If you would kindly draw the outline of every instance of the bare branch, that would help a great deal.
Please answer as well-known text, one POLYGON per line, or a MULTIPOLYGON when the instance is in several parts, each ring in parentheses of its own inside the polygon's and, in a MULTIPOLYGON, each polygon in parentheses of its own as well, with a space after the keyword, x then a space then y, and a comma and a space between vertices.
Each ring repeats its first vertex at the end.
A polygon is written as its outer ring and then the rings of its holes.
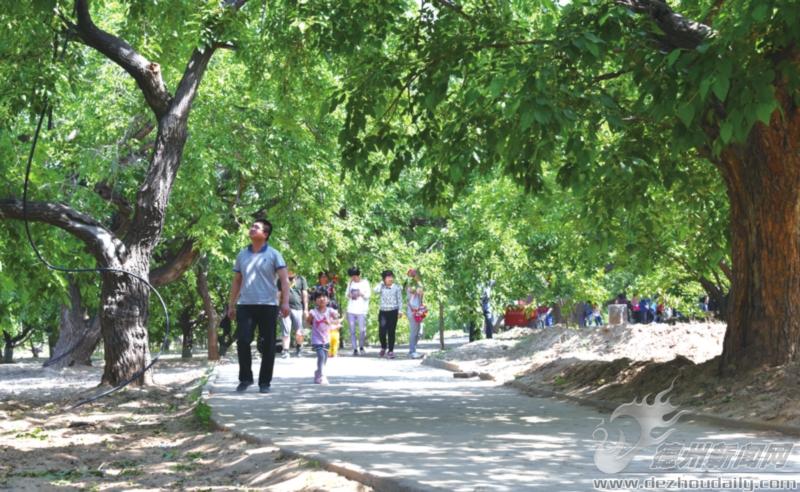
POLYGON ((214 47, 204 47, 195 49, 190 58, 176 92, 174 103, 171 109, 172 113, 181 118, 187 118, 201 81, 215 50, 214 47))
POLYGON ((118 162, 120 166, 127 166, 137 161, 145 158, 149 152, 153 150, 154 146, 154 142, 146 142, 137 149, 133 150, 126 155, 120 158, 118 162))
POLYGON ((629 72, 628 70, 618 70, 620 71, 611 72, 599 75, 595 77, 590 81, 594 84, 602 81, 614 79, 619 77, 629 72))
POLYGON ((486 49, 506 49, 519 46, 544 45, 555 43, 556 39, 526 39, 524 40, 515 40, 503 42, 498 42, 478 45, 475 49, 477 50, 486 49))
POLYGON ((78 22, 74 27, 81 40, 116 63, 128 72, 136 81, 150 107, 159 118, 167 112, 171 102, 171 97, 163 80, 160 67, 157 63, 151 62, 132 48, 129 44, 117 37, 98 28, 94 23, 89 12, 88 0, 75 0, 75 6, 78 22))
POLYGON ((728 281, 731 282, 733 281, 733 273, 732 269, 728 263, 724 260, 720 260, 718 265, 722 271, 725 275, 728 281))
MULTIPOLYGON (((125 254, 125 247, 114 234, 94 219, 63 204, 46 202, 28 202, 27 215, 29 221, 43 222, 60 228, 68 232, 85 243, 87 247, 100 264, 105 266, 115 264, 120 256, 125 254)), ((23 205, 21 200, 10 198, 0 200, 0 219, 13 219, 20 220, 24 218, 23 205)))
POLYGON ((465 13, 462 6, 453 2, 450 0, 434 0, 435 3, 441 6, 454 12, 460 16, 471 22, 473 20, 472 17, 465 13))
POLYGON ((191 267, 198 256, 199 252, 195 247, 193 240, 187 239, 183 244, 177 253, 176 253, 166 262, 162 265, 150 271, 149 277, 150 283, 157 287, 173 282, 179 278, 191 267))
POLYGON ((689 19, 682 15, 677 13, 663 0, 616 0, 618 4, 622 5, 634 12, 649 16, 665 34, 660 39, 672 48, 693 49, 713 34, 713 30, 708 26, 699 22, 689 19))
POLYGON ((113 204, 117 209, 115 225, 111 228, 115 234, 122 237, 127 231, 131 221, 131 217, 133 212, 133 208, 128 200, 119 193, 114 191, 110 185, 105 181, 100 181, 94 187, 94 191, 107 201, 113 204))

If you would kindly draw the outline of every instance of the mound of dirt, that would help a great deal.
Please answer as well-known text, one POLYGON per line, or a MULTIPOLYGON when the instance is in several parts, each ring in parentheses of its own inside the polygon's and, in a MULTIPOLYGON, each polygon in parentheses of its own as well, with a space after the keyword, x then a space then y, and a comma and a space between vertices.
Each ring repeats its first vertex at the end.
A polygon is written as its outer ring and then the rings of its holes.
POLYGON ((492 340, 484 340, 436 354, 438 358, 454 362, 465 371, 477 370, 490 373, 499 381, 524 390, 547 389, 575 396, 621 403, 653 395, 672 386, 671 401, 686 409, 730 418, 761 421, 800 426, 800 366, 794 365, 758 369, 732 378, 720 376, 718 368, 725 328, 723 323, 687 323, 679 324, 624 325, 610 328, 590 329, 570 329, 563 327, 533 330, 519 329, 504 333, 492 340))
POLYGON ((498 381, 505 382, 513 380, 517 376, 553 362, 573 359, 588 361, 610 361, 621 358, 637 361, 650 360, 660 362, 671 360, 681 355, 696 363, 704 362, 720 354, 726 325, 719 323, 686 323, 680 324, 621 325, 613 327, 591 328, 568 328, 560 325, 543 329, 516 328, 502 333, 492 339, 473 342, 448 351, 436 353, 435 357, 456 363, 466 371, 490 372, 498 381))

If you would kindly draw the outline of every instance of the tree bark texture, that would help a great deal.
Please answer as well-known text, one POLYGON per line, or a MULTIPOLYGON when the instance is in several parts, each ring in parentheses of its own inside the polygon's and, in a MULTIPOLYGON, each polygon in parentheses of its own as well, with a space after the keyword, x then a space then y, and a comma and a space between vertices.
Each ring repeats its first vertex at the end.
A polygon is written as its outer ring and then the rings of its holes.
POLYGON ((100 316, 87 317, 83 304, 79 287, 75 281, 71 280, 68 289, 70 300, 70 306, 62 305, 60 328, 57 341, 51 353, 53 354, 45 366, 57 369, 78 365, 91 366, 91 356, 101 339, 100 316))
POLYGON ((182 334, 182 359, 192 359, 193 341, 194 343, 193 332, 194 324, 191 315, 191 311, 188 307, 181 311, 178 321, 182 334))
POLYGON ((5 339, 4 342, 3 357, 2 362, 5 364, 9 364, 13 362, 13 351, 14 347, 13 343, 10 343, 8 339, 5 339))
POLYGON ((196 281, 197 290, 201 297, 207 323, 208 355, 208 360, 220 360, 220 350, 218 345, 217 332, 217 326, 219 322, 219 317, 215 311, 208 284, 207 271, 207 266, 205 261, 201 261, 197 268, 196 281))
POLYGON ((13 363, 13 352, 16 347, 24 343, 27 338, 33 331, 33 327, 23 325, 23 329, 22 332, 16 335, 12 335, 4 330, 2 332, 4 345, 2 363, 13 363))
MULTIPOLYGON (((150 384, 152 380, 150 371, 133 379, 150 361, 147 326, 150 291, 145 284, 127 274, 117 273, 103 273, 101 288, 101 309, 100 318, 105 354, 105 366, 101 382, 115 386, 132 379, 135 384, 150 384)), ((150 251, 133 248, 128 256, 128 260, 117 267, 147 278, 149 267, 150 251)))
POLYGON ((745 144, 731 146, 722 154, 719 166, 726 183, 731 205, 731 227, 733 274, 728 329, 725 337, 721 366, 723 374, 766 365, 777 365, 797 361, 800 348, 800 113, 790 97, 780 98, 784 112, 774 111, 769 126, 757 122, 745 144))

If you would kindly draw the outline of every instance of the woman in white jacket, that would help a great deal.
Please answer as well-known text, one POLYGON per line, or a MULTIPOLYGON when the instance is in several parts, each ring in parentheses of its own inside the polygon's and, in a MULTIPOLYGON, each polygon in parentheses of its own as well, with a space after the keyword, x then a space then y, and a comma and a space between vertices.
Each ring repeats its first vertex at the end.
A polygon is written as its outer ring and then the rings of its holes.
POLYGON ((356 267, 351 267, 347 272, 350 278, 346 288, 345 294, 347 298, 347 318, 351 336, 351 340, 354 356, 366 354, 364 347, 366 338, 366 319, 369 307, 369 301, 371 293, 369 282, 365 279, 360 278, 360 270, 356 267), (360 332, 359 343, 357 346, 356 333, 357 326, 360 332))

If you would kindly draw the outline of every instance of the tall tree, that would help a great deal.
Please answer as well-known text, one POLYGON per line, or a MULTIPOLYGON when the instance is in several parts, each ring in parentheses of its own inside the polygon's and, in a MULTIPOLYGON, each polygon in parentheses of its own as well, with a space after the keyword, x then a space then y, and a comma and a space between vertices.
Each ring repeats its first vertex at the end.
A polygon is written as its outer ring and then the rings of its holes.
MULTIPOLYGON (((601 166, 610 177, 637 167, 679 169, 685 159, 699 159, 716 168, 725 183, 730 204, 732 295, 721 369, 728 372, 797 360, 800 355, 800 114, 800 30, 800 10, 795 0, 684 0, 673 6, 664 0, 605 0, 501 2, 433 0, 420 2, 413 15, 402 16, 384 38, 362 51, 335 103, 344 104, 348 114, 342 137, 345 161, 355 168, 368 167, 377 151, 393 159, 397 170, 415 161, 431 168, 427 187, 432 193, 465 183, 467 175, 499 166, 534 190, 541 184, 541 168, 546 162, 558 167, 563 186, 581 186, 589 169, 601 166)), ((334 34, 356 29, 352 16, 333 19, 308 37, 333 52, 344 52, 334 34)), ((642 200, 642 195, 631 189, 631 200, 642 200)))
MULTIPOLYGON (((135 82, 156 121, 156 134, 145 175, 141 180, 135 202, 131 206, 131 217, 121 236, 98 220, 61 203, 41 202, 28 202, 27 216, 29 220, 44 222, 63 229, 82 241, 101 267, 129 271, 146 279, 149 275, 152 254, 162 235, 168 201, 181 161, 186 140, 190 110, 213 54, 226 44, 213 36, 216 30, 245 4, 245 0, 230 0, 206 9, 200 19, 203 26, 204 39, 198 39, 174 92, 169 91, 159 64, 151 61, 122 39, 98 27, 92 19, 88 0, 76 0, 74 4, 74 20, 64 16, 62 20, 78 39, 126 71, 135 82)), ((102 382, 113 385, 132 378, 150 362, 147 327, 149 291, 144 284, 123 273, 105 271, 102 275, 100 319, 106 361, 102 382)), ((19 199, 0 199, 0 217, 23 219, 23 205, 19 199)), ((138 383, 148 383, 149 375, 137 378, 138 383)))

